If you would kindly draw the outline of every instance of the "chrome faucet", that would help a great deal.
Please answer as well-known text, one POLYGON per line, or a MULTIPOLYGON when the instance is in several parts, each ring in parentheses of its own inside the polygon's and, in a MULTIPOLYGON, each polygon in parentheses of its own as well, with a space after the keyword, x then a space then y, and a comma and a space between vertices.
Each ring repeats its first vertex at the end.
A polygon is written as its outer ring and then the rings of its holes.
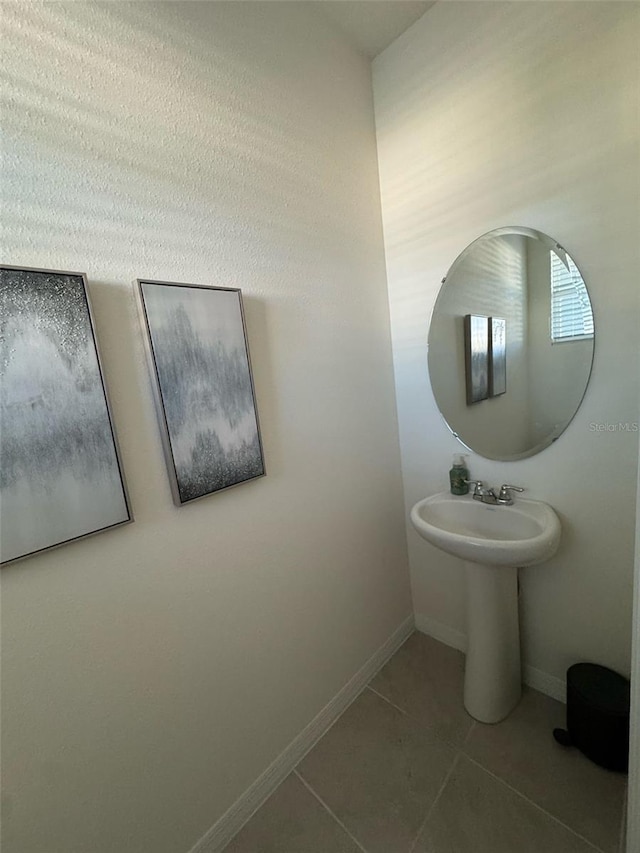
POLYGON ((486 488, 481 480, 465 480, 466 483, 474 486, 473 499, 491 505, 513 505, 514 501, 511 492, 523 492, 525 488, 506 484, 502 485, 497 496, 494 488, 486 488))
POLYGON ((485 488, 482 481, 478 480, 466 480, 464 481, 470 485, 474 485, 473 499, 489 504, 498 504, 498 499, 493 488, 485 488))

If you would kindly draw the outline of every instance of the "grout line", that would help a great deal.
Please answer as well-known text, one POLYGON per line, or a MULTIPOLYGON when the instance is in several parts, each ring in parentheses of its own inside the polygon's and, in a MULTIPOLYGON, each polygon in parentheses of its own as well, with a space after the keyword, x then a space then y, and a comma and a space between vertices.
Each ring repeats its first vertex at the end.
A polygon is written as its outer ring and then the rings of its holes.
POLYGON ((401 707, 397 705, 385 696, 369 685, 367 685, 367 689, 383 700, 390 705, 407 717, 411 717, 411 719, 415 719, 406 710, 401 707))
POLYGON ((298 770, 294 768, 293 772, 299 780, 329 814, 334 820, 357 846, 362 853, 369 853, 349 830, 345 825, 335 814, 327 804, 312 787, 302 776, 298 770))
MULTIPOLYGON (((366 686, 369 690, 392 707, 400 712, 409 719, 416 723, 438 741, 455 750, 461 749, 462 745, 466 744, 469 732, 462 741, 454 741, 449 739, 436 730, 434 726, 430 725, 418 717, 413 715, 394 703, 385 696, 369 686, 366 686)), ((472 721, 474 725, 476 721, 472 721)), ((473 724, 470 728, 472 730, 473 724)))
POLYGON ((474 759, 466 753, 464 753, 466 759, 467 759, 507 788, 559 825, 581 840, 598 853, 607 853, 603 849, 569 826, 535 802, 502 778, 474 759))
POLYGON ((466 746, 469 742, 473 733, 477 726, 477 721, 473 718, 472 723, 463 741, 463 746, 466 746))
POLYGON ((436 796, 419 828, 417 833, 409 849, 409 853, 413 853, 414 849, 434 810, 458 763, 461 753, 458 751, 455 756, 449 769, 440 787, 436 796))

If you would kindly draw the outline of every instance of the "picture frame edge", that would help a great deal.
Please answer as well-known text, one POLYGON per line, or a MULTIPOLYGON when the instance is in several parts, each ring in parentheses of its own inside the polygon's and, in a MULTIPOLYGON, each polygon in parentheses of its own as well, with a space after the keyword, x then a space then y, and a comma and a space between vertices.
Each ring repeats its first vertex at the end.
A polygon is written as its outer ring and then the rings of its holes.
POLYGON ((137 278, 134 282, 139 320, 142 328, 142 335, 148 371, 150 375, 152 396, 165 464, 167 471, 172 499, 175 506, 180 507, 185 504, 181 499, 175 466, 175 462, 170 444, 169 434, 153 350, 151 335, 146 312, 142 287, 143 283, 162 284, 169 283, 137 278))

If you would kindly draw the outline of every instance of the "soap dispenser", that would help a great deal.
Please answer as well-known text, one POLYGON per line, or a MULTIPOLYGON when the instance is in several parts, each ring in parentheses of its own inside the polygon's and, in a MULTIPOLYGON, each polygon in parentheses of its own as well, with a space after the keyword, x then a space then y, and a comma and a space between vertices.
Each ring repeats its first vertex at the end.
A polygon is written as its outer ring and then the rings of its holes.
POLYGON ((460 496, 468 494, 469 490, 469 486, 468 482, 469 476, 469 472, 465 464, 465 458, 463 454, 455 454, 453 457, 453 464, 449 473, 450 479, 450 488, 451 494, 460 496))

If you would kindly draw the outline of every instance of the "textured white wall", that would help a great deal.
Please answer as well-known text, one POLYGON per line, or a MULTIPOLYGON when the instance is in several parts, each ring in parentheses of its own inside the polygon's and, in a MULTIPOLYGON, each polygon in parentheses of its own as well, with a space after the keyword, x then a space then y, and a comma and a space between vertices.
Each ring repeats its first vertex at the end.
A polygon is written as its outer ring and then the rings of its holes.
MULTIPOLYGON (((591 424, 637 423, 639 293, 638 110, 640 6, 627 3, 439 3, 374 61, 374 92, 406 507, 424 495, 446 488, 450 456, 458 446, 438 415, 428 380, 426 343, 428 323, 441 279, 462 249, 480 234, 503 225, 531 226, 552 236, 568 250, 583 273, 593 300, 596 328, 595 360, 590 386, 576 418, 557 442, 533 458, 504 464, 470 455, 470 474, 493 484, 508 482, 526 486, 530 497, 549 501, 559 512, 564 530, 560 551, 551 562, 521 572, 524 658, 529 665, 560 680, 569 664, 587 658, 629 673, 638 432, 593 430, 591 424)), ((464 588, 461 564, 429 546, 408 530, 416 618, 454 640, 464 632, 464 588)))
POLYGON ((370 68, 304 4, 254 3, 6 4, 3 10, 4 73, 3 262, 87 272, 110 395, 136 520, 133 524, 17 564, 3 571, 3 853, 176 853, 188 850, 376 650, 411 611, 382 240, 370 68), (130 283, 137 276, 243 288, 268 476, 182 508, 173 508, 130 283))

